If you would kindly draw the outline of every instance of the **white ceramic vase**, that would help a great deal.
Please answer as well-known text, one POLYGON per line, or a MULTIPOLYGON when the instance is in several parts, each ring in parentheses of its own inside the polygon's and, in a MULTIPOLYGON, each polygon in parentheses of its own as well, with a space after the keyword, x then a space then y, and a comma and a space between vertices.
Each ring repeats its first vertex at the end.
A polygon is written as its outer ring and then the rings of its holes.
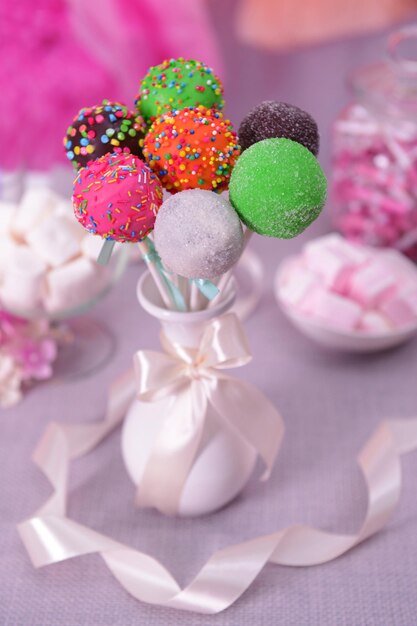
MULTIPOLYGON (((208 414, 206 421, 206 426, 200 451, 191 469, 183 489, 177 513, 182 516, 197 516, 212 512, 224 506, 237 496, 244 487, 253 471, 257 455, 253 448, 243 441, 238 439, 229 426, 208 414)), ((164 332, 168 338, 189 348, 196 348, 199 344, 205 325, 209 321, 227 312, 235 301, 235 285, 232 283, 222 299, 214 306, 205 310, 193 312, 185 312, 171 311, 164 308, 154 283, 149 274, 145 273, 139 281, 137 293, 139 301, 145 311, 160 321, 164 332)), ((154 402, 142 402, 135 400, 131 406, 124 423, 122 434, 122 454, 128 472, 135 485, 139 487, 144 470, 157 436, 169 412, 171 399, 165 399, 154 402)))

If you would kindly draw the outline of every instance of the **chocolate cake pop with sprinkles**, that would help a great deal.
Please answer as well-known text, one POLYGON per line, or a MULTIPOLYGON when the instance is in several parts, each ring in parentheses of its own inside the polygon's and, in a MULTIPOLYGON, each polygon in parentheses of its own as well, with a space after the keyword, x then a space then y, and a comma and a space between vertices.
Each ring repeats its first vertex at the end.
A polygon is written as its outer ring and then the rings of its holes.
POLYGON ((149 122, 171 109, 180 109, 201 105, 207 108, 214 108, 221 109, 224 105, 222 84, 219 78, 214 74, 213 70, 200 61, 179 58, 165 60, 161 64, 151 68, 141 82, 139 94, 135 103, 141 115, 149 122))
POLYGON ((311 115, 296 106, 277 101, 264 101, 251 110, 241 122, 238 133, 239 141, 242 152, 255 143, 270 138, 286 138, 302 144, 316 156, 319 151, 319 134, 317 124, 311 115))
POLYGON ((74 119, 66 134, 63 141, 67 156, 76 169, 86 166, 90 162, 108 153, 117 152, 125 152, 133 154, 142 158, 142 148, 145 125, 142 117, 136 113, 131 111, 124 104, 103 100, 101 105, 82 108, 74 119))

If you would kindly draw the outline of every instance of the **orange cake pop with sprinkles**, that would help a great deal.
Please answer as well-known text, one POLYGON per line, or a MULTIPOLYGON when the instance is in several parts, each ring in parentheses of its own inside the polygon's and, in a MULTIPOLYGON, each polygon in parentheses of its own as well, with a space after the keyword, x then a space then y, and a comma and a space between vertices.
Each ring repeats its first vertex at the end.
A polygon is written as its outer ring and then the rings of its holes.
POLYGON ((120 242, 137 242, 143 240, 153 229, 157 213, 162 203, 162 187, 157 177, 142 160, 130 154, 115 153, 105 155, 80 169, 74 182, 73 195, 73 205, 76 218, 88 231, 105 239, 120 242))
POLYGON ((165 188, 172 193, 183 190, 196 188, 220 191, 227 189, 231 172, 236 160, 240 153, 236 135, 229 120, 225 119, 218 110, 201 107, 190 107, 185 109, 177 110, 163 115, 154 122, 144 140, 143 154, 151 169, 157 174, 165 188))

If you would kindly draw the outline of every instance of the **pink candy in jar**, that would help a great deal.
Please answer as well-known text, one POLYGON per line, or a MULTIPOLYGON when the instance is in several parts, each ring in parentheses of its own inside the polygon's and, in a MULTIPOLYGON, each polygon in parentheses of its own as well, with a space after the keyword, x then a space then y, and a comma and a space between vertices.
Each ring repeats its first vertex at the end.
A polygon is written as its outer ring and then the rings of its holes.
POLYGON ((348 239, 371 246, 395 248, 417 261, 417 60, 408 60, 400 56, 400 46, 413 41, 417 49, 417 27, 410 27, 392 35, 388 43, 390 60, 359 69, 353 76, 352 85, 356 98, 354 102, 344 109, 334 124, 334 154, 332 190, 335 225, 348 239))

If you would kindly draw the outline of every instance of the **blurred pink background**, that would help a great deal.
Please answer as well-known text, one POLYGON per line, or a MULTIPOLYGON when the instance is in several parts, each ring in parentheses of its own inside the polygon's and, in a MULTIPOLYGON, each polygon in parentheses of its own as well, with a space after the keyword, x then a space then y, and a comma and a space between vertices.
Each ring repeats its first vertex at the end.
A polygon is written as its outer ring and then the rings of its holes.
POLYGON ((417 7, 417 0, 346 0, 342 3, 326 0, 162 0, 105 0, 86 2, 82 0, 14 0, 0 6, 0 84, 2 92, 0 115, 3 122, 3 148, 0 158, 0 170, 24 169, 43 170, 66 161, 62 146, 62 138, 66 128, 81 107, 96 104, 104 98, 120 101, 132 106, 139 82, 149 66, 169 57, 182 56, 201 59, 210 65, 225 79, 227 111, 236 125, 250 106, 265 98, 287 100, 310 109, 324 132, 335 113, 332 106, 334 91, 341 89, 347 68, 368 49, 373 54, 379 52, 374 40, 362 34, 383 28, 411 16, 417 7), (356 36, 355 40, 345 39, 346 45, 333 49, 332 40, 356 36))

